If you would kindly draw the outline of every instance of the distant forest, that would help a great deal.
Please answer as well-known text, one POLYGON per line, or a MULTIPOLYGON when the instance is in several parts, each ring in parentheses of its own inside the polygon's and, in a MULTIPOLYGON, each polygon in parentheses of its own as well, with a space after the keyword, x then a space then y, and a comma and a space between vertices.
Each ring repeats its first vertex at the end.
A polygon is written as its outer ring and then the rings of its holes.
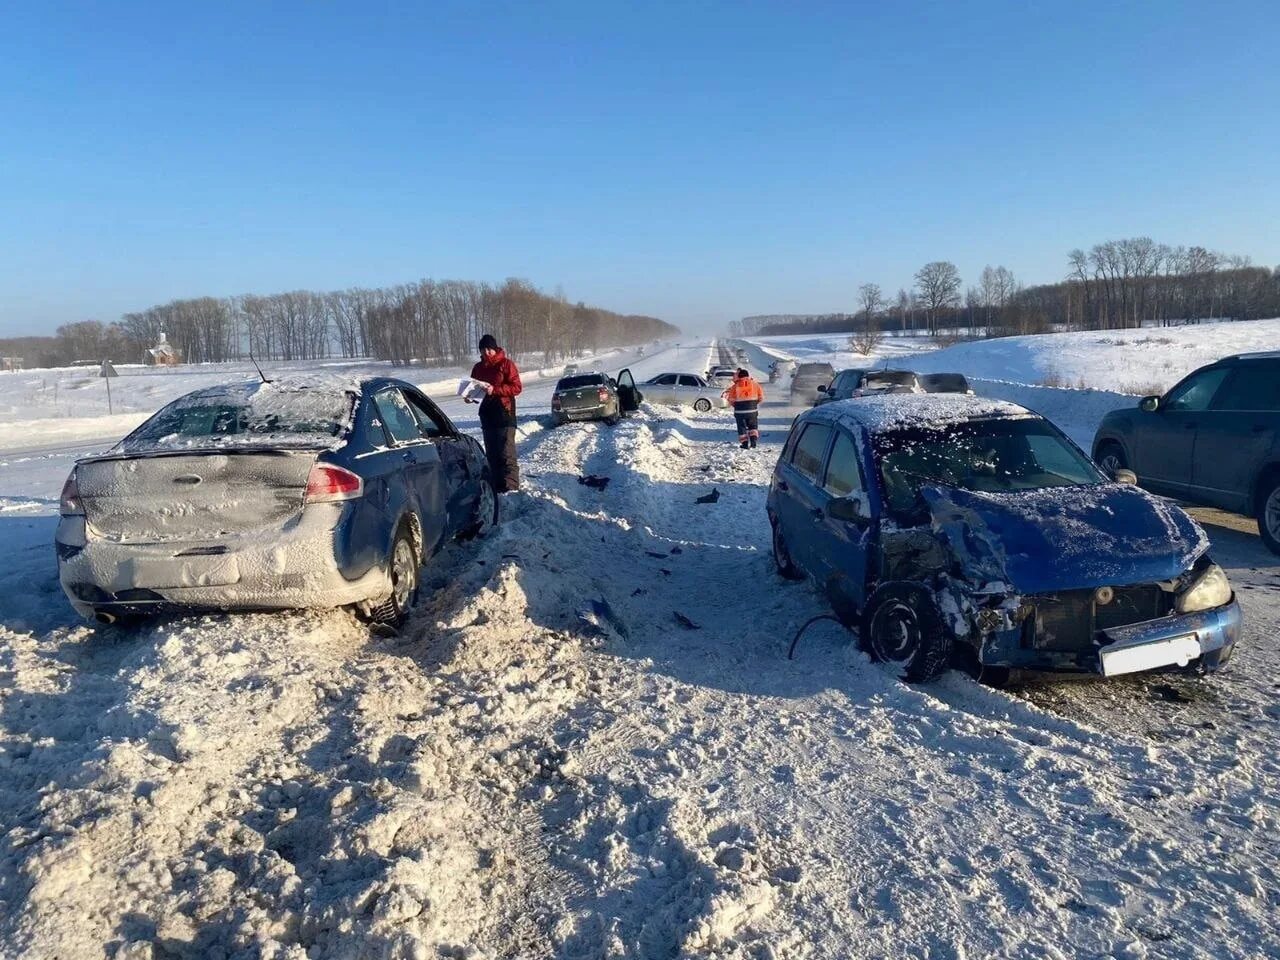
POLYGON ((1245 320, 1280 316, 1280 269, 1253 266, 1248 258, 1218 254, 1201 247, 1174 247, 1141 237, 1097 244, 1089 250, 1075 249, 1068 254, 1068 275, 1059 283, 1023 287, 1006 267, 985 267, 977 283, 965 288, 957 268, 948 261, 933 261, 918 270, 912 289, 902 289, 889 301, 876 283, 861 284, 853 310, 823 315, 752 316, 729 324, 732 336, 749 336, 820 332, 860 332, 873 335, 890 331, 937 333, 941 330, 981 330, 990 336, 1043 333, 1054 330, 1110 329, 1224 319, 1245 320))
POLYGON ((466 281, 422 281, 386 289, 355 289, 325 293, 299 291, 270 295, 178 300, 124 316, 117 322, 82 321, 58 327, 55 336, 0 339, 0 355, 22 357, 26 367, 56 366, 88 361, 143 362, 163 333, 184 362, 216 362, 253 356, 261 360, 311 360, 329 358, 373 357, 401 365, 416 361, 459 363, 475 356, 479 335, 490 331, 513 355, 542 355, 548 362, 588 351, 643 342, 677 334, 677 328, 653 317, 622 314, 544 293, 525 280, 511 279, 498 286, 466 281))

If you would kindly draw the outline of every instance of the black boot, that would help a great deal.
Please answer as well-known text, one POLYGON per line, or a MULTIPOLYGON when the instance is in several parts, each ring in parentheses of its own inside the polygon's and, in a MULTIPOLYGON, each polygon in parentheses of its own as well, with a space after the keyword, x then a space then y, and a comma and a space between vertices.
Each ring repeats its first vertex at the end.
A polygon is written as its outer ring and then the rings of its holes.
POLYGON ((753 449, 757 447, 757 438, 751 437, 749 440, 749 446, 753 449))
POLYGON ((748 449, 748 441, 744 439, 741 441, 740 446, 741 449, 748 449))

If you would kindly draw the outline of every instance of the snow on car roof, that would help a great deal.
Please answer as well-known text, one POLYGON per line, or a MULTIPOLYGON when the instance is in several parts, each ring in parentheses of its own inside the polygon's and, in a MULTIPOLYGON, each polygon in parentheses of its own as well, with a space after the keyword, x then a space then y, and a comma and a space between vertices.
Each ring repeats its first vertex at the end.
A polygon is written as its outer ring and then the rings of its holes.
POLYGON ((1037 415, 1023 407, 1009 402, 959 394, 882 394, 826 403, 807 414, 810 419, 823 419, 859 425, 872 434, 900 428, 953 423, 976 419, 1003 417, 1029 417, 1037 415))

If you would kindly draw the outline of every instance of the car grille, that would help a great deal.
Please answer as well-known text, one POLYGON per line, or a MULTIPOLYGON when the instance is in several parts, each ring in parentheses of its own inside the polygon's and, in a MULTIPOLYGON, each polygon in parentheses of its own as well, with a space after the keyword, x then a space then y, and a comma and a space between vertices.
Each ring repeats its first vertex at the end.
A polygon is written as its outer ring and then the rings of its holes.
POLYGON ((1154 620, 1171 612, 1173 595, 1152 584, 1115 588, 1114 600, 1102 606, 1095 602, 1093 590, 1070 591, 1026 599, 1032 613, 1024 622, 1024 644, 1035 649, 1061 651, 1081 650, 1091 647, 1098 631, 1154 620))

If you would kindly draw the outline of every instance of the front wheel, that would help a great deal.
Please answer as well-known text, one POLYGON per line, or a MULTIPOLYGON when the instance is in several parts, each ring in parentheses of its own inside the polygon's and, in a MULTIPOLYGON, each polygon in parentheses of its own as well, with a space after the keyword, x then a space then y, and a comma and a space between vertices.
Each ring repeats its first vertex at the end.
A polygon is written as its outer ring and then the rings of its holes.
POLYGON ((1272 475, 1260 484, 1256 517, 1261 538, 1271 551, 1280 554, 1280 475, 1272 475))
POLYGON ((712 405, 709 399, 703 398, 697 399, 693 405, 694 410, 703 413, 710 411, 712 405))
POLYGON ((895 666, 900 678, 912 682, 929 682, 938 678, 949 666, 953 643, 952 631, 946 626, 931 594, 921 587, 911 584, 886 584, 877 590, 867 603, 861 629, 862 644, 873 660, 895 666))
POLYGON ((491 481, 490 472, 486 470, 481 480, 481 488, 477 499, 472 522, 457 536, 459 540, 468 540, 483 536, 498 525, 500 514, 500 500, 491 481))
POLYGON ((1117 443, 1108 441, 1099 448, 1098 459, 1098 465, 1108 477, 1114 479, 1117 471, 1123 469, 1127 469, 1128 465, 1122 448, 1117 443))

